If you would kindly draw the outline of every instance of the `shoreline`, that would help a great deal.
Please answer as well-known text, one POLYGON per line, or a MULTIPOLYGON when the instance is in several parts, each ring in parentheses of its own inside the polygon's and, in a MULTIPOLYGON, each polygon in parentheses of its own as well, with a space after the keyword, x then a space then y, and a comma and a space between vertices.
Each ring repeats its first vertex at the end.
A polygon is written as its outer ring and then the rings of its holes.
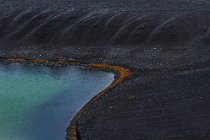
MULTIPOLYGON (((98 140, 102 139, 109 140, 137 140, 141 139, 146 140, 190 140, 195 139, 197 140, 210 139, 210 113, 209 109, 210 105, 210 25, 210 1, 204 0, 194 0, 190 1, 184 0, 177 0, 173 1, 169 0, 114 0, 89 1, 83 0, 72 1, 64 0, 57 1, 55 0, 43 0, 39 2, 31 2, 34 0, 29 0, 25 3, 20 3, 20 0, 9 0, 3 2, 0 8, 1 13, 0 36, 0 56, 8 58, 34 58, 35 65, 40 62, 55 66, 65 66, 63 60, 70 61, 76 65, 100 64, 100 67, 108 67, 101 64, 107 64, 123 66, 135 71, 135 75, 118 84, 116 87, 109 90, 82 112, 81 116, 73 133, 81 140, 98 140), (64 64, 56 64, 52 62, 58 60, 64 64), (50 60, 47 63, 44 59, 50 60)), ((69 126, 67 129, 67 136, 66 140, 72 139, 72 130, 69 126)))
POLYGON ((107 92, 119 84, 124 80, 129 77, 133 74, 129 69, 120 66, 116 66, 107 64, 89 64, 86 66, 93 68, 98 68, 103 70, 103 69, 115 72, 116 73, 118 73, 113 82, 106 88, 100 92, 95 96, 83 107, 80 110, 75 116, 71 122, 73 123, 70 126, 72 131, 72 135, 71 139, 74 140, 79 140, 78 123, 78 122, 81 117, 83 110, 84 112, 86 107, 87 109, 89 105, 93 103, 97 100, 107 92))
MULTIPOLYGON (((116 75, 115 76, 114 81, 107 87, 105 89, 98 93, 89 100, 76 114, 70 122, 70 124, 67 128, 71 127, 71 139, 74 140, 79 140, 78 123, 78 122, 81 117, 82 113, 89 105, 93 103, 97 100, 107 92, 118 85, 119 84, 124 80, 132 75, 133 75, 133 73, 130 69, 120 66, 118 66, 106 64, 93 63, 85 64, 78 61, 72 61, 60 60, 54 61, 56 60, 39 59, 21 58, 12 58, 0 57, 0 64, 2 60, 10 63, 23 63, 27 61, 28 62, 31 64, 34 63, 40 63, 40 65, 50 62, 55 63, 53 64, 69 65, 73 65, 84 66, 84 68, 89 68, 93 70, 97 69, 98 70, 112 72, 116 75)), ((69 135, 67 130, 66 135, 66 136, 69 135)), ((52 66, 50 65, 45 65, 48 66, 52 66)))

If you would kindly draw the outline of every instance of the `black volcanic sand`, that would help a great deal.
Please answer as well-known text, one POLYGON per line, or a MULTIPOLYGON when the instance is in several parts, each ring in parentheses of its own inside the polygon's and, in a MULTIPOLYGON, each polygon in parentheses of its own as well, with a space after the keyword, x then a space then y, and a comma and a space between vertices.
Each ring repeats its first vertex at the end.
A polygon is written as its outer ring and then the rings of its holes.
MULTIPOLYGON (((86 106, 78 123, 79 139, 102 140, 130 139, 147 140, 205 140, 210 139, 210 27, 210 1, 206 0, 133 0, 70 0, 41 0, 37 1, 29 0, 8 0, 6 1, 0 0, 0 57, 20 57, 50 59, 74 59, 86 63, 103 63, 123 66, 129 68, 134 71, 134 75, 126 80, 93 103, 86 106)), ((71 130, 69 126, 67 130, 67 140, 71 139, 71 130)), ((74 123, 75 119, 70 122, 74 123)))

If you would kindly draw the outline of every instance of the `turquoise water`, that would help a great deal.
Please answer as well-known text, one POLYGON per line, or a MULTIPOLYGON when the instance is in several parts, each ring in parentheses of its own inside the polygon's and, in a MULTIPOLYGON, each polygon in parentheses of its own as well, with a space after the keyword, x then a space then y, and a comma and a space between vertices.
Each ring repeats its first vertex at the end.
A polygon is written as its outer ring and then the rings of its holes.
POLYGON ((114 74, 100 71, 84 70, 78 67, 71 66, 60 68, 52 68, 41 66, 35 66, 15 64, 5 65, 0 65, 0 140, 65 140, 66 129, 75 113, 83 106, 95 95, 111 84, 114 79, 114 74))

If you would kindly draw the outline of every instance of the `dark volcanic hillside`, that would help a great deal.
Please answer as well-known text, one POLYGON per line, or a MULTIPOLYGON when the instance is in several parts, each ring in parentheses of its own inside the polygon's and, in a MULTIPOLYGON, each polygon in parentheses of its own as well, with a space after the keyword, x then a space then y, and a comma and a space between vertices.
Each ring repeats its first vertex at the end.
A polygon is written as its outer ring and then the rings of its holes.
POLYGON ((178 48, 187 48, 199 46, 202 47, 208 47, 209 37, 209 24, 210 20, 208 6, 209 2, 182 2, 156 1, 152 2, 141 1, 129 2, 124 0, 124 1, 105 2, 89 1, 82 2, 74 1, 69 1, 54 2, 42 1, 38 2, 26 1, 3 2, 1 10, 0 39, 2 48, 13 46, 20 47, 27 47, 37 45, 42 48, 51 48, 65 46, 104 46, 117 45, 129 47, 135 47, 143 49, 148 48, 155 47, 163 49, 178 48))
MULTIPOLYGON (((210 139, 210 86, 209 88, 210 79, 210 1, 206 0, 121 0, 36 0, 0 0, 0 57, 25 57, 34 58, 57 59, 64 58, 68 59, 72 58, 87 63, 104 63, 124 66, 129 68, 134 71, 134 75, 109 92, 94 103, 86 106, 81 118, 78 123, 78 131, 81 139, 112 139, 173 140, 201 140, 210 139)), ((67 139, 71 139, 71 131, 69 126, 67 135, 67 139)), ((74 119, 71 123, 75 123, 74 119)))

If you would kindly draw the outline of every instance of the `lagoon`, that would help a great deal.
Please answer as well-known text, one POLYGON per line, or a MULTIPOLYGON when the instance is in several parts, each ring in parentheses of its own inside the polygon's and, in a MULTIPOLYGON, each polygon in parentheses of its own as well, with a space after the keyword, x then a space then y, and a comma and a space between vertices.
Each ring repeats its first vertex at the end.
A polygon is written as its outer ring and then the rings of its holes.
POLYGON ((65 140, 66 133, 66 129, 74 115, 94 96, 112 83, 114 79, 114 73, 92 70, 85 70, 77 66, 55 67, 40 66, 17 64, 19 63, 14 63, 6 65, 0 64, 0 139, 3 140, 65 140))

